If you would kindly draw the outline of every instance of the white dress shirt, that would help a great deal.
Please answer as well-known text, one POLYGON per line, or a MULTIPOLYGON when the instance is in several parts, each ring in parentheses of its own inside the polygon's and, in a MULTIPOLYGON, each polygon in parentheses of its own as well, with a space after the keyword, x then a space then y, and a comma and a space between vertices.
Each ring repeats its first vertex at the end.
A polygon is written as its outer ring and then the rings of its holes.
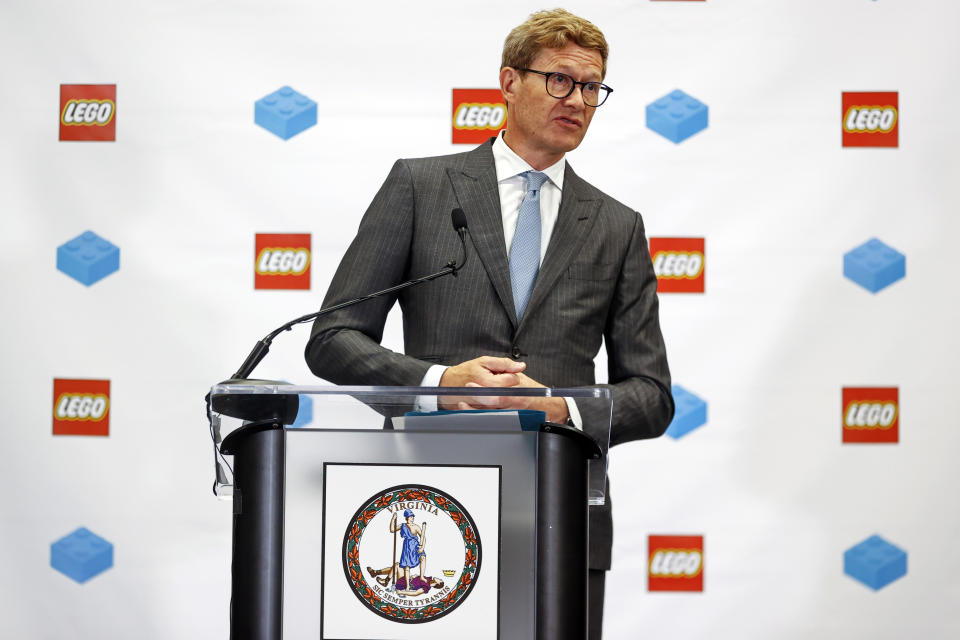
MULTIPOLYGON (((527 179, 520 174, 535 170, 505 143, 502 131, 493 144, 492 149, 497 179, 506 252, 509 257, 518 219, 520 206, 526 193, 527 179)), ((540 192, 541 231, 540 258, 541 266, 557 219, 562 195, 563 178, 565 170, 565 157, 541 171, 549 178, 542 186, 540 192)), ((421 386, 439 387, 442 376, 448 366, 432 364, 421 382, 421 386)), ((435 396, 421 396, 417 404, 420 411, 435 411, 437 407, 435 396)), ((581 421, 578 409, 572 399, 565 398, 571 420, 580 429, 581 421)))
MULTIPOLYGON (((516 228, 520 207, 527 190, 527 179, 520 174, 535 170, 505 143, 501 134, 494 143, 492 148, 497 178, 506 251, 509 257, 516 228)), ((562 157, 559 161, 542 171, 549 178, 540 189, 541 230, 540 257, 541 266, 557 219, 562 193, 562 187, 566 161, 562 157)))

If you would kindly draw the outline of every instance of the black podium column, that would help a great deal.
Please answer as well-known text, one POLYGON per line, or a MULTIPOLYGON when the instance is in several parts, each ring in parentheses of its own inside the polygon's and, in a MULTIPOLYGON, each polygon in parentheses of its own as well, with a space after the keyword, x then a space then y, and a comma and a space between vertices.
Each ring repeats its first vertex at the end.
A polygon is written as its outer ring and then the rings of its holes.
POLYGON ((231 618, 231 640, 279 640, 282 636, 283 519, 284 430, 277 422, 247 424, 226 438, 222 444, 223 453, 234 456, 234 492, 231 618))
POLYGON ((537 530, 537 640, 585 640, 588 628, 588 460, 600 456, 600 450, 592 439, 582 432, 566 426, 547 423, 540 430, 538 446, 537 530))

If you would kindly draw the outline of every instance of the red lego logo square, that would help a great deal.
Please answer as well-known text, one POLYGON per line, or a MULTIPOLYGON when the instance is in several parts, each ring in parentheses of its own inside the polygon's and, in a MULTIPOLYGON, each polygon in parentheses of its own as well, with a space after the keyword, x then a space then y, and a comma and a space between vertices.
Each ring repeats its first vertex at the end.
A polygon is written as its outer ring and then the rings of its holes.
POLYGON ((453 114, 452 119, 452 143, 457 144, 479 144, 498 134, 506 126, 507 110, 502 94, 499 89, 452 89, 453 114))
POLYGON ((650 237, 649 242, 650 254, 658 281, 658 293, 705 293, 705 238, 656 238, 650 237))
POLYGON ((255 289, 284 289, 309 290, 311 286, 310 272, 311 258, 311 234, 279 234, 257 233, 255 237, 255 260, 254 264, 255 278, 255 289))
POLYGON ((897 443, 899 439, 899 404, 897 387, 843 387, 842 392, 842 443, 897 443))
POLYGON ((703 535, 650 535, 648 539, 648 591, 703 591, 704 555, 703 535))
POLYGON ((60 108, 59 141, 116 141, 116 84, 90 84, 76 85, 60 84, 60 108))
POLYGON ((110 390, 110 380, 70 379, 54 379, 53 394, 53 435, 72 435, 109 436, 110 390))
POLYGON ((898 92, 842 92, 842 147, 898 147, 898 131, 899 123, 898 92))

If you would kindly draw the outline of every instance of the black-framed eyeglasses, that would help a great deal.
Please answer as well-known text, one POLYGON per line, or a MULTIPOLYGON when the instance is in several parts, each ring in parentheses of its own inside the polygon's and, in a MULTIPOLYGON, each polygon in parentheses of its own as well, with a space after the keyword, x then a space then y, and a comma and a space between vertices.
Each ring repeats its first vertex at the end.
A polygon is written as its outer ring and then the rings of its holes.
POLYGON ((581 86, 581 93, 585 104, 592 107, 600 107, 614 89, 606 85, 598 82, 580 82, 575 80, 569 75, 558 72, 545 72, 527 68, 517 68, 518 71, 525 71, 545 76, 546 91, 551 96, 557 99, 564 99, 571 95, 577 86, 581 86))

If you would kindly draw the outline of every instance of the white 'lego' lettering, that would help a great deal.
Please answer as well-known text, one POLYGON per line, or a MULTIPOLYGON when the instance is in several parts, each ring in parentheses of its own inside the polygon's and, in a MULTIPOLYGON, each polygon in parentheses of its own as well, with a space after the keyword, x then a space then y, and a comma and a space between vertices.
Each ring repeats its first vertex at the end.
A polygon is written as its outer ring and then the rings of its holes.
POLYGON ((101 394, 96 395, 90 394, 62 394, 57 402, 56 415, 57 419, 76 420, 92 420, 97 421, 103 418, 108 406, 108 400, 106 396, 101 394))
POLYGON ((847 132, 874 132, 878 131, 885 132, 892 130, 897 118, 897 110, 893 107, 849 107, 844 122, 844 127, 847 132))
POLYGON ((108 124, 112 118, 114 106, 112 101, 108 100, 99 101, 95 100, 88 101, 84 100, 70 100, 65 107, 62 118, 63 124, 90 124, 101 126, 108 124))
POLYGON ((693 576, 699 572, 702 562, 702 553, 696 550, 684 551, 666 550, 668 551, 658 550, 650 562, 650 574, 654 576, 693 576))
POLYGON ((844 423, 847 427, 856 428, 872 428, 879 427, 885 429, 891 426, 897 414, 897 407, 895 403, 865 402, 853 402, 848 405, 844 423))
POLYGON ((303 273, 309 264, 309 251, 304 248, 295 249, 283 248, 264 248, 257 259, 256 271, 261 274, 287 274, 298 275, 303 273))
POLYGON ((506 118, 506 110, 503 104, 479 104, 465 103, 458 106, 454 121, 456 129, 498 129, 506 118))
POLYGON ((685 278, 690 279, 698 277, 702 271, 704 260, 703 254, 696 252, 658 252, 653 259, 656 277, 673 278, 685 278))

